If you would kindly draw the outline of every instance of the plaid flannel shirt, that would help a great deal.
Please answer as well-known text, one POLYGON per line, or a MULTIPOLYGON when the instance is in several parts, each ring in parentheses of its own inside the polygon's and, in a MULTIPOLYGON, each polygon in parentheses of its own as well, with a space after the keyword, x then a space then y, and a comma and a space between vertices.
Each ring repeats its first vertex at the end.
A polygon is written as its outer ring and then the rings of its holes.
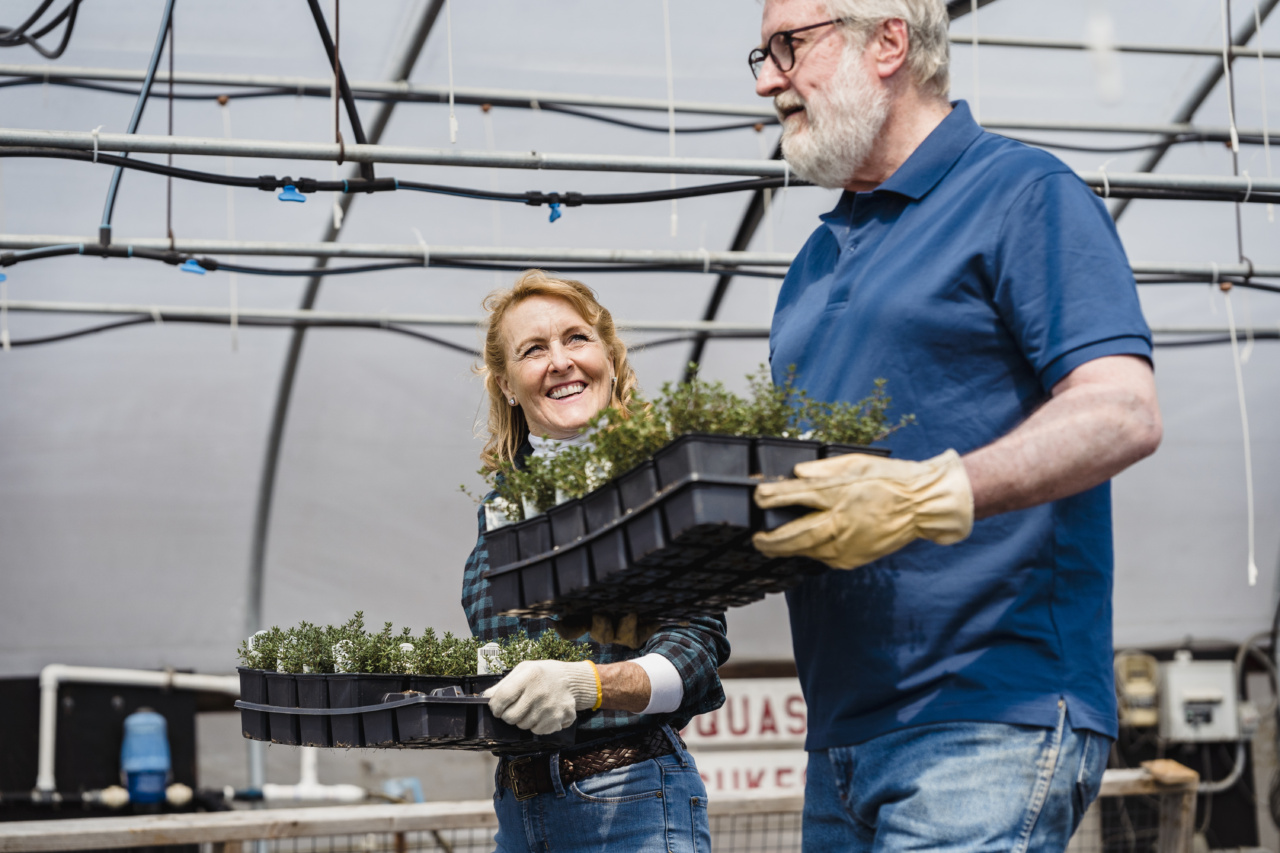
MULTIPOLYGON (((600 645, 583 637, 592 646, 591 659, 602 664, 629 660, 651 653, 661 654, 675 666, 684 688, 681 706, 672 714, 649 715, 607 709, 579 713, 579 740, 595 739, 625 727, 667 724, 678 730, 684 728, 692 717, 718 708, 726 701, 716 669, 728 659, 730 649, 724 616, 695 618, 686 625, 664 626, 639 649, 631 649, 619 644, 600 645)), ((521 619, 495 613, 487 579, 481 574, 489 568, 485 536, 485 518, 483 504, 478 511, 479 538, 466 562, 462 591, 462 602, 472 633, 486 643, 516 633, 523 627, 532 638, 548 630, 554 630, 554 620, 541 618, 521 619)), ((488 503, 497 493, 490 493, 483 502, 488 503)))

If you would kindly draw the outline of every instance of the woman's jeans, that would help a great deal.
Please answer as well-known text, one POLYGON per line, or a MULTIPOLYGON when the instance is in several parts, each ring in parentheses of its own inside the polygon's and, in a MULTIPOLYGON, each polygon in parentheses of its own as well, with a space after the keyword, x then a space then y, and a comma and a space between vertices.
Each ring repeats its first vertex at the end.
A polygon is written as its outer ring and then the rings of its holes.
POLYGON ((639 853, 710 853, 706 790, 691 756, 667 730, 676 747, 675 753, 595 775, 565 786, 558 776, 558 754, 550 762, 555 791, 518 802, 513 791, 499 784, 493 797, 500 826, 494 840, 498 853, 562 851, 623 851, 639 853))
POLYGON ((803 822, 803 850, 807 853, 835 851, 953 851, 1007 853, 1062 851, 1099 790, 1111 743, 1104 735, 1071 728, 1066 721, 1065 706, 1061 701, 1057 729, 990 723, 950 723, 903 729, 858 745, 811 752, 809 756, 803 822))

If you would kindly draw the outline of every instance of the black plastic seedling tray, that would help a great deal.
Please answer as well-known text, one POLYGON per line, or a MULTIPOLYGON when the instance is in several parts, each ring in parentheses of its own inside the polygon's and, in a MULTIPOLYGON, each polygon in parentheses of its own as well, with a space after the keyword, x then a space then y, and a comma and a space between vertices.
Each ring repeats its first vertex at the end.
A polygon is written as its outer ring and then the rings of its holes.
MULTIPOLYGON (((456 685, 457 679, 450 679, 455 683, 426 693, 412 690, 386 694, 374 703, 345 707, 293 707, 253 701, 243 698, 235 703, 242 715, 242 727, 246 738, 282 742, 272 737, 251 737, 252 720, 282 718, 291 719, 295 728, 305 730, 309 720, 322 720, 333 730, 341 729, 343 723, 353 723, 356 730, 363 729, 367 720, 388 717, 392 720, 394 739, 374 743, 352 744, 385 748, 436 748, 491 751, 502 753, 539 751, 571 745, 575 742, 576 726, 545 736, 537 736, 501 721, 490 712, 487 699, 456 685)), ((242 686, 247 675, 273 676, 282 685, 292 679, 323 678, 327 677, 260 672, 241 668, 242 686)), ((496 683, 500 676, 480 676, 465 687, 486 687, 496 683)), ((371 679, 377 676, 362 675, 355 679, 371 679)), ((253 733, 263 732, 259 726, 253 733)))
POLYGON ((826 567, 808 559, 769 560, 751 547, 751 533, 776 528, 811 511, 802 507, 763 511, 755 506, 752 493, 761 480, 789 477, 798 463, 849 453, 889 454, 883 449, 791 439, 685 435, 670 443, 644 462, 581 499, 566 502, 537 517, 487 534, 490 590, 497 612, 526 616, 572 615, 582 613, 636 613, 669 619, 715 614, 784 590, 826 567))

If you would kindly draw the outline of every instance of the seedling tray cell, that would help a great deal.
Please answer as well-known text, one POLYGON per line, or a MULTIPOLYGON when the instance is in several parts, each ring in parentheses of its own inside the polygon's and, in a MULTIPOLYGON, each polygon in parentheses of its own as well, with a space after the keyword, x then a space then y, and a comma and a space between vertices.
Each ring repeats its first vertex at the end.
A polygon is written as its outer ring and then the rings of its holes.
POLYGON ((500 613, 510 612, 521 609, 523 605, 523 599, 520 586, 521 572, 518 568, 507 568, 500 573, 489 576, 489 588, 495 610, 500 613))
POLYGON ((605 527, 621 517, 622 513, 621 499, 616 483, 609 482, 580 499, 587 531, 597 530, 605 527))
POLYGON ((519 553, 516 529, 512 525, 485 532, 485 542, 487 550, 487 561, 489 566, 495 569, 515 562, 519 559, 519 553))
POLYGON ((621 476, 616 481, 624 512, 631 512, 648 503, 654 496, 658 490, 657 474, 652 460, 647 460, 621 476))
MULTIPOLYGON (((246 701, 261 704, 268 704, 265 671, 251 669, 247 667, 237 667, 240 680, 240 696, 246 701)), ((255 711, 246 711, 241 714, 243 736, 248 739, 261 740, 269 740, 269 721, 266 713, 255 711)))
POLYGON ((678 438, 653 455, 662 487, 668 487, 687 478, 702 476, 745 477, 749 475, 751 439, 739 437, 690 434, 678 438))
MULTIPOLYGON (((299 708, 327 708, 329 699, 327 677, 323 674, 308 673, 295 676, 299 708)), ((315 747, 330 747, 332 743, 329 718, 322 716, 300 716, 299 720, 300 738, 301 745, 315 747)))
POLYGON ((601 582, 608 581, 613 575, 627 571, 630 567, 630 563, 625 535, 622 527, 616 527, 605 531, 589 542, 589 551, 596 581, 601 582))
POLYGON ((705 548, 721 546, 741 537, 744 531, 750 527, 752 505, 751 488, 746 486, 723 485, 695 482, 673 492, 662 505, 662 510, 671 538, 674 542, 705 548))
POLYGON ((625 526, 631 564, 636 565, 656 565, 661 564, 666 545, 666 540, 660 512, 655 508, 637 514, 626 521, 625 526))
MULTIPOLYGON (((358 686, 359 676, 354 674, 331 674, 326 677, 329 691, 329 705, 330 709, 353 708, 360 706, 358 686)), ((332 717, 330 723, 332 746, 345 748, 360 747, 364 745, 359 715, 352 713, 332 717)))
POLYGON ((558 547, 570 545, 585 535, 586 529, 584 511, 580 501, 574 500, 556 506, 547 512, 551 527, 552 544, 558 547))
POLYGON ((592 581, 589 551, 584 548, 574 548, 559 554, 554 559, 556 583, 561 599, 569 600, 582 597, 590 586, 592 581))
POLYGON ((521 581, 523 593, 524 606, 529 609, 556 600, 555 573, 553 559, 549 557, 532 565, 526 566, 522 571, 521 581))
MULTIPOLYGON (((384 702, 385 695, 403 692, 406 687, 406 677, 395 675, 361 674, 356 682, 360 706, 371 706, 384 702)), ((361 719, 365 746, 380 746, 396 743, 394 713, 388 710, 361 713, 361 719)))
POLYGON ((520 524, 516 528, 521 561, 546 553, 552 549, 550 521, 545 515, 536 517, 520 524))
POLYGON ((861 445, 839 444, 830 443, 822 445, 821 458, 827 458, 854 453, 858 453, 886 457, 891 456, 890 449, 861 445))
MULTIPOLYGON (((298 707, 298 697, 296 683, 293 675, 285 673, 268 673, 266 677, 268 701, 272 706, 292 708, 298 707)), ((286 714, 274 713, 269 715, 270 740, 276 744, 297 745, 300 740, 298 717, 286 714)))

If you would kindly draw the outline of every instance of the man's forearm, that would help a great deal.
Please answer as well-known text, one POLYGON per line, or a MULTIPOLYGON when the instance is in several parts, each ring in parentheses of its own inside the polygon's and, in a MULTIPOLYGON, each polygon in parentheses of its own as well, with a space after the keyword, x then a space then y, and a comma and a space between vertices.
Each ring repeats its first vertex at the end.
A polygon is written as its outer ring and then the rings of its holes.
POLYGON ((598 665, 603 695, 602 708, 628 711, 638 713, 643 712, 649 703, 651 692, 649 677, 642 667, 630 660, 617 663, 598 665))
POLYGON ((1151 367, 1145 360, 1131 356, 1111 356, 1083 364, 1055 386, 1051 399, 1008 435, 962 458, 973 490, 975 519, 1021 509, 1073 495, 1098 485, 1153 452, 1160 442, 1162 430, 1151 367))

